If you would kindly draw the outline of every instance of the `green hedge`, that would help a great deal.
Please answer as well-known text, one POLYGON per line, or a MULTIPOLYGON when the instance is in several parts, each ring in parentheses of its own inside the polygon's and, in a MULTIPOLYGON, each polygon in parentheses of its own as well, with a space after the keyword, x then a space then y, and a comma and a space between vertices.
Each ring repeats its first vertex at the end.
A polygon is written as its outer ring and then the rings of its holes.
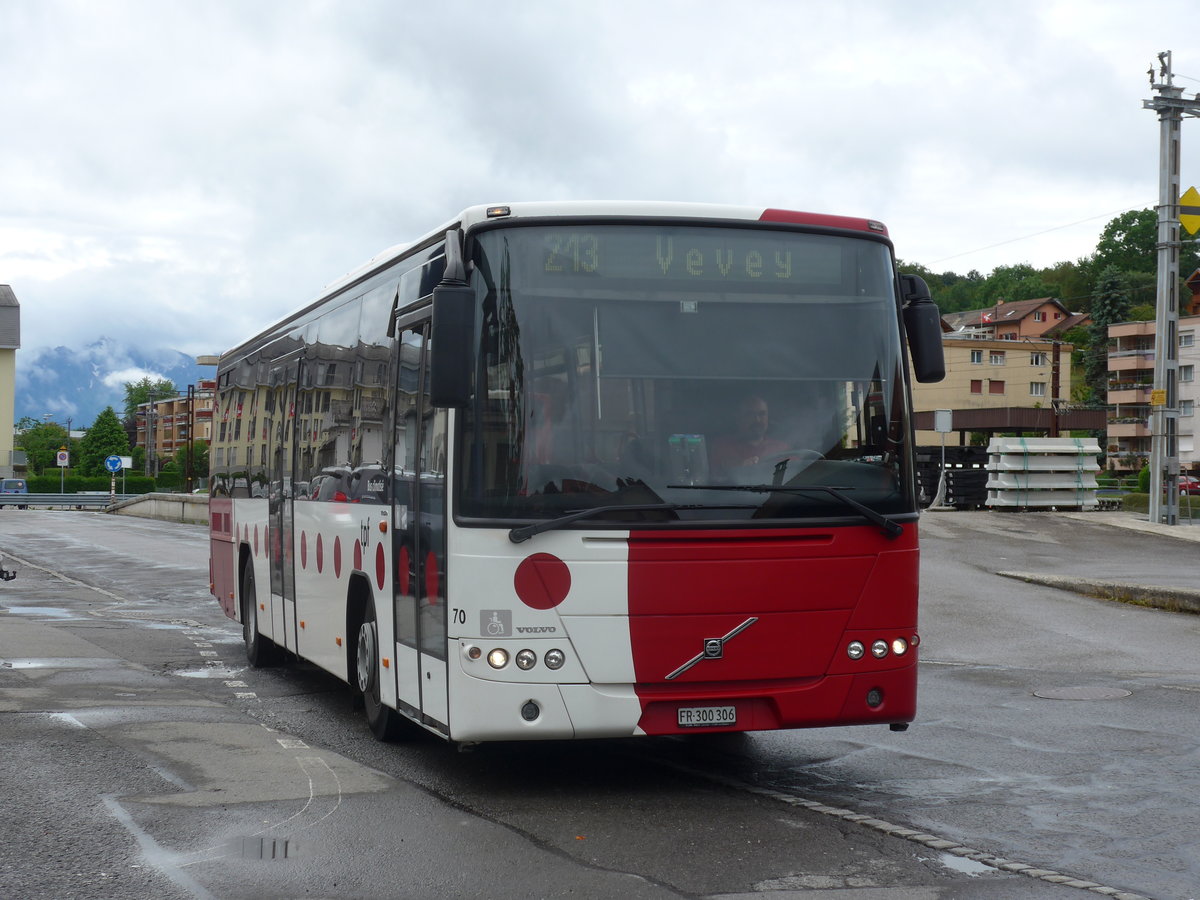
MULTIPOLYGON (((51 475, 33 476, 26 479, 29 492, 47 494, 89 492, 109 492, 111 485, 110 476, 70 476, 60 480, 60 475, 51 475)), ((119 475, 116 480, 117 493, 141 494, 155 491, 155 480, 139 473, 138 475, 127 475, 123 480, 119 475)))
MULTIPOLYGON (((1149 514, 1149 493, 1129 493, 1122 496, 1122 510, 1149 514)), ((1183 519, 1200 519, 1200 496, 1193 496, 1181 495, 1179 501, 1179 517, 1183 519)))

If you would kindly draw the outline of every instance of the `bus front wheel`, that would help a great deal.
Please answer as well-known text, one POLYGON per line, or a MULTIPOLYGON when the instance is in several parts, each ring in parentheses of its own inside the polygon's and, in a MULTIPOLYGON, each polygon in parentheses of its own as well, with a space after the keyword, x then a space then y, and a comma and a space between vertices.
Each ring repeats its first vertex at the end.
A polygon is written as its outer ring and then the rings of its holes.
POLYGON ((394 741, 399 737, 402 725, 399 713, 382 703, 380 685, 380 656, 377 620, 373 599, 368 597, 358 632, 355 659, 356 681, 357 687, 362 696, 367 722, 373 734, 381 741, 394 741))

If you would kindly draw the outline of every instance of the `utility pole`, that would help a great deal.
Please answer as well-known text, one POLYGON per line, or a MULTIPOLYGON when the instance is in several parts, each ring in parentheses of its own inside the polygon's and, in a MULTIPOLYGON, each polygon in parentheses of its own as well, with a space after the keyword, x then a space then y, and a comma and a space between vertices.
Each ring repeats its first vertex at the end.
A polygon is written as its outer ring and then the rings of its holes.
POLYGON ((1200 113, 1200 95, 1191 100, 1183 98, 1183 89, 1173 84, 1171 50, 1158 54, 1159 71, 1149 70, 1151 87, 1157 96, 1143 102, 1143 108, 1158 111, 1160 124, 1157 274, 1154 386, 1151 411, 1150 522, 1178 525, 1178 320, 1179 316, 1178 295, 1180 243, 1179 203, 1180 189, 1181 123, 1185 114, 1195 116, 1200 113))

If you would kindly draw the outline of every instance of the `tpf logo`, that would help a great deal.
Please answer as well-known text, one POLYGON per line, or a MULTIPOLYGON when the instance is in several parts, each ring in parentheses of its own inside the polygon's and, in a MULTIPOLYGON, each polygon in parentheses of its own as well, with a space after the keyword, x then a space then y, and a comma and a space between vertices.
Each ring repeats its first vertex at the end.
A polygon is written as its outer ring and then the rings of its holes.
POLYGON ((482 610, 480 614, 480 632, 482 636, 497 637, 512 636, 512 615, 511 610, 482 610))

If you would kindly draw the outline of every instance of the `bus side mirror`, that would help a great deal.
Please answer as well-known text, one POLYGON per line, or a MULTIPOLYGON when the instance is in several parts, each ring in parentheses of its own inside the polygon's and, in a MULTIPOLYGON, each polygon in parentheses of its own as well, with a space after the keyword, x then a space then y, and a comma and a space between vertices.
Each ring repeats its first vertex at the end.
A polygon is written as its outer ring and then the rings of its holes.
POLYGON ((912 361, 914 378, 921 383, 939 382, 945 378, 945 368, 942 337, 941 317, 937 306, 931 299, 929 288, 921 277, 914 275, 900 275, 902 293, 904 325, 912 361))
POLYGON ((467 405, 471 390, 474 370, 473 330, 476 296, 474 289, 463 284, 440 284, 433 293, 430 374, 430 403, 435 407, 463 408, 467 405))

